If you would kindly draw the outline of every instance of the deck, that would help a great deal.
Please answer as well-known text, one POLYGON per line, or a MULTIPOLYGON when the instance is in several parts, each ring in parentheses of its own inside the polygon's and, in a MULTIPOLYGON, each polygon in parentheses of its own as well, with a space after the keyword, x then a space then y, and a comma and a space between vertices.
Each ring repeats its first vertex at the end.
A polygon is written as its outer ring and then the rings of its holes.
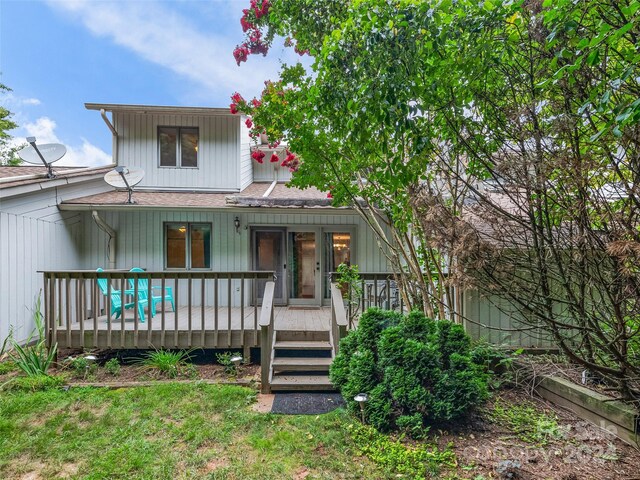
MULTIPOLYGON (((172 312, 169 306, 163 313, 159 308, 154 318, 149 318, 148 311, 145 312, 145 322, 135 321, 131 310, 125 310, 126 317, 109 321, 106 315, 86 319, 82 322, 72 322, 56 329, 55 338, 60 347, 76 347, 81 345, 97 348, 188 348, 192 347, 213 348, 225 348, 260 347, 259 323, 260 310, 250 306, 243 308, 209 307, 191 306, 193 307, 178 307, 177 312, 172 312)), ((329 331, 331 324, 331 307, 276 306, 274 310, 274 331, 329 331)))

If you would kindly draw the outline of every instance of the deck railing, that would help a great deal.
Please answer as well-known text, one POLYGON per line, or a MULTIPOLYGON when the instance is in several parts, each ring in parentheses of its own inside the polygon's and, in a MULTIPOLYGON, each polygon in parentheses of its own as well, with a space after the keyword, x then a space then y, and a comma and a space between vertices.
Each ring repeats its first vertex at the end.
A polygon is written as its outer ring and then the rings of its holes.
POLYGON ((261 331, 261 391, 266 394, 270 393, 271 375, 271 366, 273 358, 274 326, 274 310, 273 306, 275 282, 267 282, 264 291, 259 323, 261 331))
POLYGON ((57 341, 60 347, 78 348, 223 348, 254 347, 260 345, 257 285, 274 280, 274 273, 261 271, 225 272, 184 271, 136 272, 110 270, 101 272, 91 271, 44 271, 44 315, 49 344, 57 341), (144 298, 151 299, 166 292, 166 287, 171 287, 176 309, 173 313, 165 300, 159 301, 155 317, 151 314, 152 302, 145 302, 144 298), (114 302, 123 302, 120 319, 111 314, 114 302), (148 280, 147 292, 139 292, 139 279, 148 280), (107 291, 103 293, 98 285, 98 279, 106 279, 107 291), (137 307, 140 302, 144 307, 144 323, 137 307))
POLYGON ((337 283, 331 283, 331 331, 330 329, 331 340, 333 347, 334 356, 338 354, 340 340, 347 334, 348 321, 343 298, 342 293, 337 283))

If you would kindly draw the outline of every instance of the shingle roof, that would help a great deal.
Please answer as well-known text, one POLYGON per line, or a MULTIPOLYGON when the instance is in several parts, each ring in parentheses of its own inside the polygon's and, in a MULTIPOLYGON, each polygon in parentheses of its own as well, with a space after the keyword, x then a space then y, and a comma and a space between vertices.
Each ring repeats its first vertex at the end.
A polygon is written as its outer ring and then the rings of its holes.
POLYGON ((31 184, 51 182, 57 180, 93 175, 103 174, 114 168, 111 164, 110 166, 90 167, 58 167, 54 166, 53 170, 56 175, 55 179, 50 179, 46 178, 47 169, 43 166, 0 166, 0 189, 31 184))
POLYGON ((128 193, 124 191, 111 191, 94 195, 70 199, 62 202, 61 208, 71 210, 78 209, 108 207, 148 207, 171 208, 196 208, 207 209, 211 208, 246 207, 326 207, 331 205, 327 199, 327 195, 314 188, 302 190, 295 188, 290 188, 283 184, 277 184, 267 197, 265 195, 272 184, 268 183, 257 182, 250 185, 241 192, 204 193, 200 192, 134 191, 133 198, 135 205, 126 205, 128 193))

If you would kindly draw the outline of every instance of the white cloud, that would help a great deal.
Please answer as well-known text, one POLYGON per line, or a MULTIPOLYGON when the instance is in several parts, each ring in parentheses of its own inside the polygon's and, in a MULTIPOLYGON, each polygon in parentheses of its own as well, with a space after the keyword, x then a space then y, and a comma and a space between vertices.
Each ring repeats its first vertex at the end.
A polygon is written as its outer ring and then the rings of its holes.
POLYGON ((36 106, 41 104, 41 102, 39 99, 35 98, 26 98, 28 99, 24 99, 22 102, 23 105, 31 105, 36 106))
MULTIPOLYGON (((146 60, 166 68, 199 84, 213 94, 240 91, 257 94, 261 91, 265 78, 276 76, 280 64, 272 58, 260 62, 260 72, 253 70, 250 76, 247 68, 238 68, 231 52, 242 36, 239 24, 237 37, 233 38, 198 31, 194 21, 153 1, 135 2, 99 2, 83 0, 71 0, 63 2, 50 0, 49 4, 59 11, 65 12, 80 22, 94 35, 110 38, 113 42, 130 50, 146 60)), ((225 16, 229 13, 221 9, 220 14, 225 16)), ((216 25, 209 25, 212 31, 216 25)), ((224 22, 226 17, 219 20, 224 22)))
POLYGON ((82 137, 82 144, 78 146, 67 145, 59 139, 55 131, 57 126, 55 121, 47 117, 40 117, 36 121, 23 124, 19 130, 24 132, 23 136, 12 138, 11 142, 16 145, 25 143, 25 137, 32 136, 36 137, 38 144, 51 143, 64 143, 67 149, 67 153, 60 161, 56 162, 55 166, 95 166, 109 164, 112 162, 111 156, 82 137))

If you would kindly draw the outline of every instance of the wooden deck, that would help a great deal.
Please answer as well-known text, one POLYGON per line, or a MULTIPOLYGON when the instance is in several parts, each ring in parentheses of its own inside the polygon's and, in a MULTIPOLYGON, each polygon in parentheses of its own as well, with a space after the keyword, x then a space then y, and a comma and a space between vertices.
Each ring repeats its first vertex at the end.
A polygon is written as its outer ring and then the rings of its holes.
MULTIPOLYGON (((60 347, 76 348, 81 346, 92 348, 188 348, 192 347, 215 348, 228 348, 256 347, 260 346, 259 326, 254 313, 260 314, 260 308, 219 307, 216 312, 215 307, 204 307, 204 313, 200 306, 179 307, 177 312, 172 312, 168 305, 164 313, 159 308, 153 319, 145 311, 145 322, 135 321, 132 310, 126 310, 126 317, 109 321, 106 315, 87 319, 83 322, 72 322, 68 325, 60 326, 56 329, 55 338, 60 347)), ((331 307, 309 307, 285 306, 274 308, 274 331, 300 331, 304 332, 323 331, 328 332, 331 327, 331 307)))

